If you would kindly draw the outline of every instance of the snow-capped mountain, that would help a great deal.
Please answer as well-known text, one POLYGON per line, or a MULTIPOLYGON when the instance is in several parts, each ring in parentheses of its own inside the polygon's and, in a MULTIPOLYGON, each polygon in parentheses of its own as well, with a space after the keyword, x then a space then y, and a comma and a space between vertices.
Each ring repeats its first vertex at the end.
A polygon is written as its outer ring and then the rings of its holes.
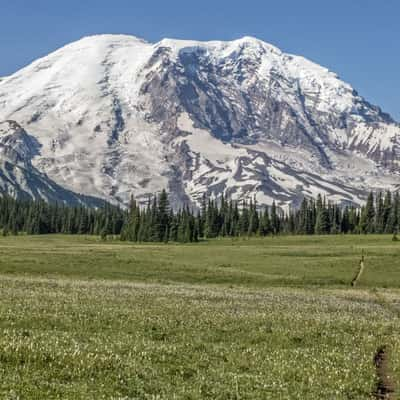
POLYGON ((132 194, 142 199, 164 187, 173 193, 175 205, 198 201, 203 194, 218 196, 223 193, 234 199, 256 197, 259 203, 270 204, 275 199, 281 206, 296 203, 304 196, 328 195, 333 200, 347 202, 361 202, 369 189, 393 189, 400 184, 400 126, 389 116, 367 102, 348 84, 326 69, 302 57, 286 54, 270 44, 248 37, 229 42, 199 42, 164 39, 155 45, 130 36, 114 35, 100 35, 86 38, 66 46, 0 81, 0 120, 17 121, 29 134, 30 140, 26 144, 32 168, 68 190, 126 204, 132 194))

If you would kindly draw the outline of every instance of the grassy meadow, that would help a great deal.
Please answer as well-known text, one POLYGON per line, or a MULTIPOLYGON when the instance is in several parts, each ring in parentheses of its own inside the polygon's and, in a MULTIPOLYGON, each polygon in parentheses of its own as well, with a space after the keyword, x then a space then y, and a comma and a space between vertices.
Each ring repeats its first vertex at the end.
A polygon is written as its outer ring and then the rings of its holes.
POLYGON ((373 360, 380 347, 385 346, 387 358, 386 372, 394 389, 400 382, 400 242, 391 242, 391 236, 321 236, 214 240, 197 244, 133 244, 110 240, 105 243, 94 236, 48 236, 0 237, 0 399, 316 399, 375 399, 380 377, 373 360), (357 273, 362 252, 365 258, 365 270, 354 288, 349 284, 357 273))

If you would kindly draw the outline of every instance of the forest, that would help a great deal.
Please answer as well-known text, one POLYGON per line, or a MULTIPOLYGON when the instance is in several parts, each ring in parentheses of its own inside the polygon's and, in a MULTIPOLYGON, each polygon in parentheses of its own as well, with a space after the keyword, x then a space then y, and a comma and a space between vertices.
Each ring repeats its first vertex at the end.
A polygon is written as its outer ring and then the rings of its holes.
POLYGON ((316 199, 304 199, 298 209, 285 212, 274 203, 269 207, 259 207, 255 200, 239 202, 225 199, 208 199, 204 196, 199 210, 187 206, 175 211, 170 206, 168 194, 165 190, 149 199, 147 205, 142 207, 133 197, 127 210, 105 203, 103 208, 74 207, 37 201, 15 200, 7 195, 0 198, 0 228, 4 236, 24 233, 29 235, 58 233, 63 234, 79 234, 98 235, 105 239, 109 236, 119 236, 121 240, 136 242, 196 242, 206 238, 280 235, 373 234, 396 234, 399 228, 400 218, 400 193, 370 193, 365 205, 361 207, 351 206, 340 206, 319 195, 316 199))

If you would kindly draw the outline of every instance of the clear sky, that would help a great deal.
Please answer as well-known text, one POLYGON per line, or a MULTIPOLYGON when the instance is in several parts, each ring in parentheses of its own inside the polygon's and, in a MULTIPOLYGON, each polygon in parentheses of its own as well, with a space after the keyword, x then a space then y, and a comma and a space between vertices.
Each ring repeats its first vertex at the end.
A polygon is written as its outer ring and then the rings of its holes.
POLYGON ((83 36, 99 33, 119 33, 132 34, 151 41, 157 41, 163 37, 205 40, 229 40, 247 35, 254 36, 273 44, 288 52, 302 55, 337 72, 341 78, 349 82, 369 101, 380 106, 400 121, 400 0, 197 0, 48 0, 0 0, 0 76, 10 74, 33 60, 83 36))

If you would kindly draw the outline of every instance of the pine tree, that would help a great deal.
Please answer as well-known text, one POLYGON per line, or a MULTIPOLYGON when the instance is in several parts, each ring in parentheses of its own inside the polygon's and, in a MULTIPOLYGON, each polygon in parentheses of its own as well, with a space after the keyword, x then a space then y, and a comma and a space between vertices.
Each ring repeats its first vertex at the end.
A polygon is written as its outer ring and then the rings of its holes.
POLYGON ((249 214, 248 218, 249 218, 248 226, 248 230, 247 232, 248 236, 251 236, 258 232, 259 226, 259 217, 257 209, 256 201, 252 202, 253 201, 250 201, 249 210, 249 214))
POLYGON ((384 208, 383 215, 383 224, 384 228, 382 232, 388 233, 392 233, 387 230, 388 226, 389 217, 391 212, 392 206, 392 195, 390 191, 387 191, 386 194, 383 207, 384 208))
POLYGON ((343 233, 347 234, 348 233, 351 231, 350 218, 349 208, 347 207, 345 207, 342 212, 340 224, 340 232, 343 233))
POLYGON ((379 192, 377 196, 377 200, 375 220, 375 232, 379 234, 383 233, 385 230, 386 223, 385 218, 385 211, 383 197, 382 192, 379 192))
POLYGON ((368 196, 367 202, 366 204, 362 209, 361 214, 360 225, 360 229, 362 233, 367 234, 374 233, 375 229, 375 218, 374 197, 372 191, 368 196))
POLYGON ((394 197, 392 204, 391 209, 389 213, 387 222, 386 227, 386 233, 396 233, 399 231, 400 205, 400 196, 398 192, 397 192, 394 197))
POLYGON ((249 227, 249 210, 246 202, 244 201, 243 200, 242 206, 241 213, 239 221, 239 227, 240 235, 243 236, 248 235, 249 227))
POLYGON ((169 217, 169 202, 167 193, 164 189, 159 196, 158 201, 158 212, 156 216, 157 221, 156 225, 157 233, 157 237, 158 241, 163 242, 167 242, 169 238, 169 222, 170 224, 169 217))
POLYGON ((280 223, 276 205, 275 201, 273 201, 271 208, 271 213, 270 217, 272 233, 273 235, 277 235, 280 231, 280 223))
POLYGON ((330 225, 329 216, 327 208, 324 206, 317 211, 317 216, 315 228, 315 233, 319 235, 324 235, 330 233, 330 225))
POLYGON ((263 212, 260 220, 260 224, 259 233, 261 236, 265 236, 271 233, 272 231, 271 223, 269 215, 268 208, 266 207, 263 212))

